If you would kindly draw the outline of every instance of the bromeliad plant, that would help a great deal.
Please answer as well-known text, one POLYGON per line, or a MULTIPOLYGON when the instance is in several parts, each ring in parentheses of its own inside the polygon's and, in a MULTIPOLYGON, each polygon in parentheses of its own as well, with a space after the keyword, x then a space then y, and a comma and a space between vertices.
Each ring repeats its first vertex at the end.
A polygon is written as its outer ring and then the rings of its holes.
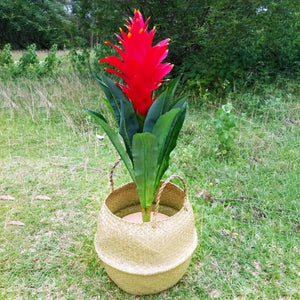
POLYGON ((111 46, 118 52, 119 56, 110 56, 99 60, 100 63, 109 63, 113 68, 104 68, 110 73, 118 75, 124 82, 123 84, 115 82, 107 77, 96 78, 106 97, 105 102, 113 116, 119 128, 119 134, 113 130, 103 115, 95 111, 87 110, 90 115, 99 123, 111 141, 124 163, 136 187, 142 210, 143 222, 150 221, 152 205, 161 180, 169 165, 170 152, 175 148, 178 136, 184 121, 187 107, 186 96, 175 100, 174 95, 179 79, 171 80, 168 86, 159 96, 154 96, 153 92, 162 84, 164 78, 171 70, 173 66, 169 63, 162 63, 168 53, 168 38, 152 46, 153 38, 155 34, 155 27, 148 32, 148 18, 145 22, 139 10, 135 10, 134 19, 130 18, 127 25, 128 33, 120 29, 121 35, 116 35, 123 49, 109 42, 105 43, 111 46), (118 138, 120 133, 124 143, 118 138))

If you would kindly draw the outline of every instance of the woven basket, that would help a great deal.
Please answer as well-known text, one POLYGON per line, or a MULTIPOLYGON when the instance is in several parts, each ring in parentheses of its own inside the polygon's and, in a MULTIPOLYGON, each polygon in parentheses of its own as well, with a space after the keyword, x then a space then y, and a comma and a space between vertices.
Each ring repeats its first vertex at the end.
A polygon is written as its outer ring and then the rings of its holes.
POLYGON ((110 278, 122 289, 131 294, 140 295, 157 293, 174 285, 182 278, 188 267, 192 255, 197 245, 197 236, 192 208, 187 198, 186 189, 182 190, 177 186, 168 182, 164 182, 159 189, 155 211, 153 221, 144 223, 132 223, 121 218, 129 214, 140 211, 140 205, 135 185, 131 182, 111 192, 105 201, 99 213, 97 231, 95 237, 95 247, 99 257, 103 262, 110 278), (158 211, 170 217, 160 221, 155 221, 155 215, 158 211))

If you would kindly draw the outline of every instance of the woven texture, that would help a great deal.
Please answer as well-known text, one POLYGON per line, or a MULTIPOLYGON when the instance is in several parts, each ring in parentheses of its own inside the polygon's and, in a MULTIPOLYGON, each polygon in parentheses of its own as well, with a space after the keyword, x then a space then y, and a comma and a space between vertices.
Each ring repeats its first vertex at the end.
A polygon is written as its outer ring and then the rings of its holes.
POLYGON ((109 276, 120 288, 124 290, 128 293, 136 295, 142 295, 153 294, 158 293, 173 286, 182 278, 186 271, 188 267, 190 262, 190 257, 182 264, 172 269, 165 272, 146 276, 127 273, 113 268, 105 263, 105 268, 109 276))
MULTIPOLYGON (((121 288, 126 289, 118 283, 118 277, 124 277, 124 273, 129 273, 131 277, 134 275, 141 276, 141 280, 146 282, 140 284, 141 287, 149 282, 149 278, 154 278, 153 275, 161 273, 164 278, 158 281, 165 281, 165 289, 173 285, 182 277, 187 267, 192 254, 197 245, 197 236, 194 221, 194 215, 190 204, 183 190, 174 184, 168 183, 162 191, 159 208, 159 212, 166 214, 170 217, 160 221, 142 223, 132 223, 122 219, 123 216, 140 210, 139 201, 134 183, 129 183, 113 191, 105 201, 99 213, 97 230, 95 238, 95 247, 99 257, 108 266, 107 270, 110 276, 121 288), (115 279, 111 271, 116 269, 115 279), (173 273, 176 275, 173 279, 168 277, 173 273)), ((145 291, 144 286, 139 293, 137 286, 138 276, 132 284, 134 289, 128 292, 139 294, 145 291)), ((154 285, 152 292, 157 292, 154 285)), ((132 282, 132 278, 124 281, 132 282)))

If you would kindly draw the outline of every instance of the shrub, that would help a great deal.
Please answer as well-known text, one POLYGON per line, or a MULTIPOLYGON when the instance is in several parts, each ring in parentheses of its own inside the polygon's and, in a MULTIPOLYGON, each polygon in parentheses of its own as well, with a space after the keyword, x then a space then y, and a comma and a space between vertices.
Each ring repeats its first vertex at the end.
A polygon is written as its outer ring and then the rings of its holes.
POLYGON ((10 44, 6 44, 0 54, 0 64, 1 66, 5 65, 9 65, 13 63, 11 52, 11 46, 10 44))
POLYGON ((57 46, 55 43, 50 49, 48 54, 44 61, 37 69, 38 76, 39 75, 45 75, 51 73, 53 73, 54 69, 60 62, 57 58, 56 55, 57 50, 57 46))
POLYGON ((28 46, 26 50, 23 54, 16 66, 11 69, 12 75, 16 76, 22 74, 27 73, 29 68, 33 69, 33 73, 37 73, 39 65, 38 67, 39 62, 37 58, 36 49, 36 44, 32 44, 28 46))
POLYGON ((83 49, 81 53, 77 52, 74 48, 69 51, 68 56, 71 63, 73 69, 81 74, 86 74, 89 72, 90 68, 89 62, 90 60, 90 52, 85 48, 83 49))
POLYGON ((45 59, 44 63, 43 63, 41 68, 42 74, 51 73, 52 73, 54 68, 57 64, 59 62, 56 56, 57 49, 57 45, 55 43, 50 49, 50 50, 46 58, 45 59))

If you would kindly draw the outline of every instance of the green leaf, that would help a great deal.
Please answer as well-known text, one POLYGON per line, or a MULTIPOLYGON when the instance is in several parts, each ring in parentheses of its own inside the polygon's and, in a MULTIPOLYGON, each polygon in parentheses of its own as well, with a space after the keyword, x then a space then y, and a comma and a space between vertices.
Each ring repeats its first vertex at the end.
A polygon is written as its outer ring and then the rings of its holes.
POLYGON ((112 89, 111 89, 115 84, 108 78, 104 76, 103 75, 103 80, 104 78, 105 82, 100 79, 97 77, 95 77, 102 90, 106 96, 108 101, 108 102, 106 101, 105 102, 108 106, 108 103, 109 102, 110 105, 108 107, 110 111, 113 111, 114 115, 114 117, 119 125, 121 111, 120 106, 120 101, 113 93, 112 89))
POLYGON ((157 121, 160 116, 168 111, 171 103, 173 99, 179 80, 179 78, 178 78, 169 82, 167 89, 159 95, 157 99, 154 101, 150 107, 148 112, 144 123, 143 132, 152 132, 153 128, 157 121))
POLYGON ((95 120, 103 129, 109 138, 111 142, 119 154, 125 165, 133 181, 135 182, 135 177, 133 169, 132 163, 122 143, 120 142, 119 135, 114 131, 111 128, 107 123, 102 115, 96 112, 86 109, 87 113, 92 116, 95 120))
POLYGON ((125 101, 125 100, 129 101, 125 94, 124 94, 122 90, 114 81, 107 77, 103 75, 102 74, 103 81, 109 89, 113 97, 112 106, 116 106, 118 110, 118 113, 120 113, 120 105, 121 101, 125 101))
POLYGON ((175 93, 176 90, 180 80, 180 77, 177 77, 169 82, 168 85, 167 90, 166 88, 165 100, 164 113, 169 110, 169 107, 173 105, 171 105, 173 101, 172 101, 174 97, 175 93))
POLYGON ((179 108, 181 109, 183 107, 184 103, 186 103, 187 98, 188 97, 184 96, 180 98, 179 98, 174 105, 173 107, 172 105, 172 109, 179 108))
POLYGON ((109 99, 103 98, 103 101, 106 105, 109 111, 113 117, 113 119, 117 122, 118 122, 116 118, 115 114, 111 105, 109 101, 107 100, 109 99))
POLYGON ((175 147, 176 147, 178 136, 184 122, 187 107, 187 103, 185 103, 180 111, 176 115, 168 135, 165 146, 164 152, 163 159, 159 167, 157 174, 156 182, 156 186, 158 186, 163 175, 168 168, 169 166, 169 160, 170 154, 175 147))
POLYGON ((138 132, 140 127, 132 104, 120 88, 120 87, 116 85, 114 81, 103 75, 102 76, 102 80, 96 78, 97 81, 107 97, 109 103, 113 111, 119 126, 119 132, 123 139, 125 144, 126 150, 131 160, 132 160, 132 139, 134 134, 138 132))
POLYGON ((171 131, 172 125, 177 114, 180 110, 178 107, 177 109, 173 109, 170 111, 160 116, 153 129, 152 134, 156 136, 158 144, 159 154, 158 159, 158 163, 159 165, 162 161, 165 150, 166 146, 165 148, 166 141, 170 131, 171 131))
POLYGON ((145 119, 143 128, 143 132, 152 132, 153 128, 159 117, 163 114, 164 108, 164 103, 165 95, 163 92, 152 104, 149 109, 145 119))
POLYGON ((121 100, 120 98, 121 108, 121 112, 120 125, 119 123, 120 130, 119 132, 122 137, 124 141, 127 152, 129 154, 131 161, 132 159, 132 141, 134 134, 138 133, 139 131, 139 123, 134 110, 132 103, 126 98, 122 98, 121 100))
POLYGON ((84 111, 85 111, 91 115, 91 113, 93 114, 92 117, 95 118, 95 117, 99 119, 100 119, 106 123, 108 123, 104 116, 100 113, 93 111, 92 111, 88 109, 84 109, 84 111))
POLYGON ((156 174, 157 170, 158 148, 157 139, 153 134, 149 133, 138 133, 140 134, 135 134, 133 138, 132 149, 134 168, 135 182, 141 206, 145 209, 151 206, 153 202, 156 189, 156 174))

